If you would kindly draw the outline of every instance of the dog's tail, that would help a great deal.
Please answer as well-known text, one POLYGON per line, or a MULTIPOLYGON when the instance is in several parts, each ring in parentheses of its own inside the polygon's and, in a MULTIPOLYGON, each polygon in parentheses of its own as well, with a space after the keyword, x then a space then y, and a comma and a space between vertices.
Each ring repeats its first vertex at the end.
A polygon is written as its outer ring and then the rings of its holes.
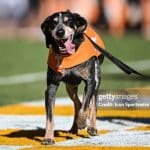
POLYGON ((150 79, 150 77, 145 75, 141 73, 140 73, 126 64, 122 62, 122 61, 115 57, 110 53, 106 50, 102 48, 98 45, 85 33, 84 32, 85 35, 97 50, 99 51, 111 61, 122 70, 126 73, 130 75, 131 73, 132 75, 132 73, 143 77, 148 78, 150 79))

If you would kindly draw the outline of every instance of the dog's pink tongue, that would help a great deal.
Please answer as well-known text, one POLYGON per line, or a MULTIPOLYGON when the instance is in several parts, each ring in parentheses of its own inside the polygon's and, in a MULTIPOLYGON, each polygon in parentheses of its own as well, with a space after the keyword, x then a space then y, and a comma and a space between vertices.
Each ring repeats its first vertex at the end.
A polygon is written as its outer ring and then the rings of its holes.
POLYGON ((69 54, 73 54, 75 51, 75 46, 72 42, 70 38, 68 38, 68 39, 64 44, 66 49, 69 54))

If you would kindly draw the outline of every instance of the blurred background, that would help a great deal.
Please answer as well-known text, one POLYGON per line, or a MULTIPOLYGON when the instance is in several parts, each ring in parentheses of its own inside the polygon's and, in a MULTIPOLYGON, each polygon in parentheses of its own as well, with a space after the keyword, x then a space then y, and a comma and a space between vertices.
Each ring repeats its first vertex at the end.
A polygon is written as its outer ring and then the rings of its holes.
POLYGON ((62 0, 54 1, 56 0, 22 0, 24 1, 16 0, 0 0, 0 26, 2 31, 1 36, 3 35, 12 36, 9 34, 20 34, 22 33, 24 37, 26 35, 30 28, 38 28, 41 22, 49 15, 55 12, 60 11, 64 11, 68 9, 72 11, 80 14, 86 18, 88 22, 96 27, 101 30, 108 30, 111 34, 121 36, 129 29, 133 30, 136 29, 140 31, 146 39, 150 39, 150 0, 106 0, 62 0), (10 32, 5 32, 4 28, 9 28, 10 32), (23 32, 23 29, 25 30, 25 28, 28 28, 27 31, 23 32), (18 32, 18 28, 22 30, 18 32), (17 33, 14 28, 17 28, 17 33), (10 30, 13 28, 14 30, 10 30))
MULTIPOLYGON (((40 29, 40 25, 45 18, 55 12, 60 11, 70 10, 78 13, 85 17, 88 21, 102 37, 106 45, 106 47, 111 53, 139 71, 150 75, 150 66, 149 68, 150 60, 150 0, 56 0, 0 0, 0 74, 0 104, 15 103, 24 100, 32 100, 43 99, 45 87, 46 70, 47 68, 46 64, 48 52, 45 46, 44 37, 40 29)), ((106 89, 129 88, 135 88, 148 87, 150 82, 140 78, 134 77, 130 77, 124 74, 106 59, 102 67, 102 72, 103 76, 101 88, 106 89)), ((63 83, 58 92, 58 96, 66 96, 63 83)), ((81 85, 79 92, 81 93, 83 85, 81 85)))

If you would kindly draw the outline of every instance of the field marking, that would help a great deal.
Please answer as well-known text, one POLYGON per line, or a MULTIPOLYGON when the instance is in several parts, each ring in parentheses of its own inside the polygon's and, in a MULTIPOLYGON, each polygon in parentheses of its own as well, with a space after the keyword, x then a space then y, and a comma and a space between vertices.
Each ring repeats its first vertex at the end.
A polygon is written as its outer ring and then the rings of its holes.
POLYGON ((121 130, 123 131, 119 131, 109 132, 109 133, 98 136, 92 137, 87 139, 83 138, 76 139, 64 141, 65 142, 58 142, 57 145, 62 146, 74 146, 87 145, 108 146, 141 146, 145 146, 150 147, 150 143, 149 140, 150 136, 150 132, 139 132, 127 131, 121 130))
MULTIPOLYGON (((41 81, 45 80, 46 78, 46 72, 38 72, 34 73, 28 73, 19 75, 15 75, 6 77, 0 77, 0 86, 5 85, 21 84, 26 83, 41 81)), ((150 68, 148 64, 150 64, 150 59, 145 59, 147 60, 133 61, 129 61, 124 63, 128 64, 134 68, 137 68, 138 71, 150 70, 150 68)), ((108 65, 106 65, 102 67, 103 73, 113 73, 111 72, 116 73, 121 72, 121 70, 120 70, 112 64, 108 65)))
MULTIPOLYGON (((73 135, 65 132, 69 130, 71 126, 73 121, 73 117, 63 116, 56 116, 55 119, 55 125, 56 125, 55 129, 56 129, 58 133, 56 137, 55 138, 57 147, 58 146, 73 146, 84 145, 88 145, 107 146, 150 146, 149 140, 150 136, 150 130, 134 130, 136 131, 128 130, 133 128, 138 129, 138 127, 142 127, 144 129, 147 124, 147 128, 149 124, 135 122, 133 121, 129 121, 118 119, 112 119, 112 121, 106 120, 97 120, 97 125, 99 133, 99 135, 95 137, 86 138, 82 138, 84 135, 84 137, 88 137, 86 130, 80 130, 79 135, 73 135), (70 137, 71 138, 66 138, 66 137, 70 137)), ((42 140, 43 138, 44 131, 45 127, 45 119, 44 115, 36 116, 32 115, 28 115, 24 116, 18 115, 11 116, 7 115, 0 115, 0 118, 4 125, 0 124, 1 127, 0 132, 0 140, 2 145, 20 145, 24 146, 28 145, 33 146, 40 146, 40 144, 39 140, 42 140), (34 139, 39 139, 38 141, 34 139)))
POLYGON ((41 81, 46 79, 46 72, 38 72, 34 73, 28 73, 19 75, 15 75, 6 77, 0 77, 0 85, 8 85, 17 84, 28 83, 32 82, 41 81))
MULTIPOLYGON (((67 106, 65 105, 69 106, 73 106, 73 101, 68 97, 56 97, 55 105, 58 106, 67 106)), ((34 100, 33 102, 33 100, 26 102, 19 103, 26 106, 43 106, 44 108, 45 104, 45 100, 44 99, 40 99, 38 100, 34 100)), ((79 99, 82 99, 82 96, 79 96, 79 99)))
MULTIPOLYGON (((45 121, 46 121, 44 113, 43 115, 35 115, 31 114, 33 115, 0 115, 1 124, 0 125, 0 134, 2 130, 14 129, 19 130, 37 130, 44 129, 45 127, 45 121)), ((112 121, 105 119, 107 120, 103 120, 97 119, 96 124, 97 124, 97 128, 98 130, 116 131, 120 131, 124 130, 129 131, 149 131, 150 133, 150 127, 149 123, 146 123, 138 122, 130 120, 119 119, 113 118, 112 121)), ((54 116, 55 126, 55 130, 68 130, 71 128, 73 121, 74 118, 72 114, 72 116, 65 115, 67 116, 58 115, 60 116, 54 116)))
POLYGON ((0 145, 0 150, 19 150, 27 148, 31 148, 31 146, 14 146, 10 145, 12 146, 8 145, 0 145))
MULTIPOLYGON (((99 108, 97 112, 97 117, 122 117, 139 118, 150 118, 150 114, 149 109, 115 109, 107 109, 99 108)), ((0 107, 0 114, 11 115, 31 115, 44 115, 45 113, 45 111, 44 106, 31 106, 27 105, 15 104, 16 105, 11 105, 0 107)), ((74 112, 74 110, 73 106, 69 105, 65 105, 61 106, 57 104, 54 110, 55 115, 57 116, 61 115, 62 116, 73 116, 74 112)))
MULTIPOLYGON (((88 136, 86 130, 80 130, 79 135, 73 135, 66 132, 71 128, 73 121, 73 112, 70 112, 71 108, 71 99, 69 103, 67 102, 69 100, 65 98, 63 99, 59 98, 55 101, 59 101, 56 106, 56 111, 57 115, 54 118, 55 124, 55 128, 57 131, 56 138, 55 136, 56 145, 51 147, 53 149, 72 149, 74 146, 74 149, 84 149, 88 150, 95 149, 106 149, 106 147, 111 146, 108 150, 112 150, 113 147, 119 146, 119 150, 121 145, 121 149, 125 150, 129 147, 134 150, 139 146, 140 147, 150 148, 150 141, 149 143, 150 135, 150 126, 148 122, 136 121, 136 118, 138 118, 137 110, 130 110, 122 111, 116 110, 110 111, 112 110, 105 110, 108 112, 104 112, 104 110, 100 110, 100 116, 111 116, 112 114, 118 116, 127 116, 134 117, 131 115, 135 115, 135 119, 131 120, 112 118, 111 120, 107 119, 103 120, 97 118, 97 128, 99 132, 99 136, 87 138, 88 136), (67 114, 62 115, 65 110, 67 114), (64 101, 65 105, 61 106, 64 101)), ((26 150, 37 150, 48 149, 50 148, 41 146, 40 141, 43 139, 45 126, 45 121, 46 119, 44 114, 44 107, 43 105, 44 99, 43 102, 30 102, 22 103, 14 105, 11 105, 0 107, 1 111, 3 108, 3 114, 0 110, 0 121, 1 119, 0 128, 0 149, 13 150, 23 149, 26 150), (30 110, 34 111, 35 108, 39 114, 33 113, 31 114, 30 110), (18 114, 13 114, 14 111, 18 111, 18 114), (43 111, 40 115, 40 109, 40 107, 43 111), (25 110, 27 112, 23 115, 22 115, 25 110), (18 146, 25 146, 19 148, 18 146)), ((145 116, 150 117, 149 111, 148 109, 146 114, 143 112, 146 110, 139 110, 140 115, 139 117, 144 119, 145 116)), ((141 148, 138 149, 141 150, 141 148)))
MULTIPOLYGON (((66 147, 62 146, 52 146, 51 149, 54 150, 65 150, 63 149, 68 150, 94 150, 92 149, 97 150, 148 150, 148 147, 144 147, 143 145, 143 147, 139 146, 139 147, 136 146, 132 147, 128 146, 122 147, 124 146, 119 146, 113 147, 115 146, 111 147, 113 146, 97 146, 93 145, 95 146, 91 146, 87 145, 89 146, 85 146, 81 145, 83 146, 64 146, 66 147)), ((30 148, 26 148, 20 150, 43 150, 43 147, 34 147, 30 148)), ((50 147, 44 147, 44 150, 50 150, 50 147)))

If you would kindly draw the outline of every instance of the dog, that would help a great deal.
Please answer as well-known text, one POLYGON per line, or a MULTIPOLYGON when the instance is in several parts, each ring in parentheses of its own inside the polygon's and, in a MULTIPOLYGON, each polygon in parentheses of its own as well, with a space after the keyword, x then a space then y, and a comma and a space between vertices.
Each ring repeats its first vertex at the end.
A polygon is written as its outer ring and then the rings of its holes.
POLYGON ((49 50, 48 62, 47 79, 47 88, 45 92, 46 123, 46 128, 44 140, 43 139, 42 144, 46 145, 50 145, 54 144, 54 114, 55 96, 59 85, 62 80, 66 85, 66 89, 68 93, 74 104, 75 111, 73 124, 69 132, 74 134, 78 134, 78 129, 83 129, 87 127, 87 131, 89 135, 93 136, 97 135, 96 121, 97 103, 98 91, 101 81, 101 72, 100 67, 104 59, 104 55, 107 58, 123 71, 129 75, 133 73, 148 79, 150 78, 138 72, 115 57, 109 52, 105 49, 105 45, 100 37, 92 28, 87 25, 87 20, 78 14, 67 11, 63 12, 59 12, 47 17, 41 25, 41 28, 45 36, 46 46, 49 50), (77 94, 79 85, 82 80, 85 84, 85 86, 83 95, 82 102, 80 100, 77 94), (87 119, 89 120, 87 125, 87 119))
POLYGON ((87 131, 89 135, 93 136, 97 135, 96 123, 97 99, 98 91, 100 84, 101 80, 100 69, 100 65, 102 64, 104 57, 100 52, 93 50, 95 54, 88 56, 87 55, 88 59, 80 60, 80 63, 76 62, 76 58, 80 58, 80 55, 77 55, 80 47, 83 47, 82 52, 84 58, 87 52, 88 53, 86 46, 89 44, 88 50, 93 49, 93 46, 88 43, 82 44, 85 42, 85 38, 84 33, 87 28, 87 21, 77 13, 73 13, 69 11, 65 11, 63 12, 59 12, 47 17, 41 25, 41 28, 45 36, 46 43, 46 47, 50 49, 49 59, 48 60, 47 83, 47 88, 45 92, 45 97, 46 119, 46 128, 44 140, 43 139, 42 144, 47 145, 51 145, 55 143, 54 138, 54 116, 53 111, 54 113, 55 98, 56 92, 61 81, 66 82, 66 89, 70 98, 71 98, 74 104, 75 111, 73 124, 69 132, 74 134, 78 134, 78 129, 83 129, 87 127, 87 131), (79 85, 82 80, 85 84, 85 87, 82 102, 80 100, 77 94, 79 85), (62 69, 62 65, 59 63, 63 60, 65 65, 65 58, 69 59, 74 56, 75 65, 72 65, 72 58, 69 62, 67 67, 62 69), (89 119, 89 123, 87 125, 87 118, 89 119))

